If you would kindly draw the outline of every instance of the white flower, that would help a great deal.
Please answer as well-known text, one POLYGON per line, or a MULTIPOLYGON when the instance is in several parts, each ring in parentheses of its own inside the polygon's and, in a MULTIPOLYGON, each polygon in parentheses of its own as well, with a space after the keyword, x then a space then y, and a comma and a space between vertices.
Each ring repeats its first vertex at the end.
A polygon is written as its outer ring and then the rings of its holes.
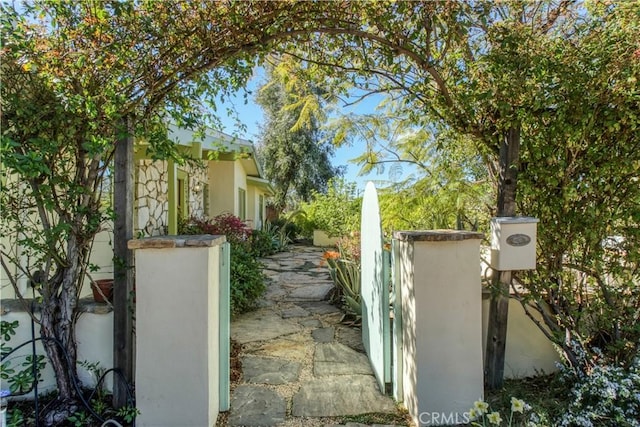
POLYGON ((489 408, 489 404, 481 400, 474 402, 474 408, 479 416, 486 414, 489 408))
POLYGON ((488 413, 487 418, 490 423, 490 424, 499 425, 502 421, 502 419, 499 413, 497 412, 493 412, 489 414, 488 413))
POLYGON ((471 421, 472 421, 478 418, 479 416, 475 408, 471 408, 468 413, 469 419, 471 421))
POLYGON ((522 413, 525 409, 525 405, 526 405, 524 401, 516 398, 515 397, 511 397, 511 411, 513 412, 517 412, 522 413))

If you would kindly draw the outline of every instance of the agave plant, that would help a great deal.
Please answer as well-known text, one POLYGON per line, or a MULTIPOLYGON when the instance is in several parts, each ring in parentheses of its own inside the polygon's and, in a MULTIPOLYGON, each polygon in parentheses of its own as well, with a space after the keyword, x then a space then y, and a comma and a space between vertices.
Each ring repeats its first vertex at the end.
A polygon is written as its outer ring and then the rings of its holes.
POLYGON ((362 313, 361 308, 360 279, 360 265, 356 262, 339 258, 329 258, 326 259, 330 272, 330 274, 335 284, 341 289, 346 308, 360 318, 362 313))

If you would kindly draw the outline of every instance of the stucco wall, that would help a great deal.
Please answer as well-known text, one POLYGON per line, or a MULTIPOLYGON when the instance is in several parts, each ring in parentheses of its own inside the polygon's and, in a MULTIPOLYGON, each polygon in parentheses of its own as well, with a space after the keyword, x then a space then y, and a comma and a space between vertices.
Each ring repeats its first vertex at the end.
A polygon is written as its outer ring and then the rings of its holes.
POLYGON ((425 237, 433 240, 412 240, 412 235, 399 243, 401 289, 402 300, 403 374, 404 402, 415 423, 422 421, 423 414, 447 414, 462 418, 475 400, 483 397, 483 368, 481 342, 481 292, 478 260, 480 238, 473 233, 466 233, 471 237, 456 239, 465 232, 434 232, 425 237))
POLYGON ((262 226, 259 224, 258 205, 258 196, 256 187, 251 185, 247 182, 247 205, 246 220, 254 229, 258 229, 262 226))
POLYGON ((136 317, 136 402, 141 414, 137 421, 138 426, 206 426, 215 423, 219 406, 219 267, 220 245, 225 238, 209 236, 212 246, 160 248, 151 244, 146 248, 143 241, 136 251, 136 276, 137 294, 136 317))
POLYGON ((235 176, 235 171, 234 162, 213 160, 209 162, 209 175, 208 179, 209 185, 209 211, 208 216, 213 217, 223 213, 236 213, 236 187, 234 182, 235 176))
MULTIPOLYGON (((238 191, 239 187, 245 190, 247 190, 246 172, 243 167, 240 161, 233 162, 234 168, 234 181, 235 185, 234 190, 234 215, 240 216, 240 201, 238 191)), ((246 207, 246 214, 250 213, 249 212, 248 207, 248 203, 245 199, 246 207)), ((246 215, 244 219, 248 219, 246 215)))
MULTIPOLYGON (((78 362, 86 361, 90 363, 98 362, 101 368, 109 369, 113 367, 113 316, 111 312, 105 314, 85 313, 81 314, 78 320, 76 332, 78 347, 78 362)), ((8 346, 15 347, 31 339, 30 318, 25 311, 12 311, 2 314, 2 319, 11 322, 15 320, 19 321, 19 327, 15 336, 8 342, 8 346)), ((47 363, 42 374, 42 381, 39 385, 39 395, 56 389, 55 379, 51 365, 47 363)), ((78 372, 81 382, 88 387, 94 387, 95 379, 91 373, 79 365, 78 372)), ((16 357, 13 361, 12 366, 18 365, 24 361, 24 356, 31 354, 31 346, 27 345, 14 353, 11 357, 16 357)), ((45 354, 40 340, 36 345, 37 354, 45 354)), ((109 375, 105 384, 107 389, 111 391, 112 379, 109 375)), ((39 328, 36 324, 36 337, 39 337, 39 328)), ((10 388, 2 381, 2 389, 10 388)))
MULTIPOLYGON (((506 378, 519 378, 541 374, 555 372, 557 368, 556 363, 560 360, 560 356, 551 343, 540 330, 526 314, 521 304, 516 299, 511 299, 509 305, 504 374, 506 378)), ((485 298, 483 302, 483 353, 485 350, 489 310, 489 299, 485 298)))
MULTIPOLYGON (((94 280, 107 278, 111 278, 113 274, 113 269, 112 224, 109 220, 103 226, 105 230, 97 234, 93 244, 90 259, 90 263, 98 267, 98 271, 88 273, 94 280)), ((0 269, 0 277, 2 277, 0 295, 2 299, 11 299, 16 298, 14 289, 4 271, 0 269)), ((18 284, 19 290, 24 297, 31 298, 31 289, 28 285, 28 281, 22 275, 13 264, 10 264, 11 273, 18 276, 18 284)), ((89 278, 87 277, 84 282, 80 297, 90 296, 92 293, 89 283, 89 278)), ((2 244, 9 243, 8 239, 3 239, 2 244)), ((24 264, 26 266, 26 258, 24 264)))

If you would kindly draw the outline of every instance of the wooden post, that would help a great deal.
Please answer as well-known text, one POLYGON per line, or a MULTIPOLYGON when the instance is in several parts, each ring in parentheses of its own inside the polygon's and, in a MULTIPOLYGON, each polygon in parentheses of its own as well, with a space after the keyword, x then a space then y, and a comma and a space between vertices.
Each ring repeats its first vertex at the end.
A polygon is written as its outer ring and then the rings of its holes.
MULTIPOLYGON (((502 387, 503 380, 508 316, 509 292, 512 276, 512 271, 500 271, 497 285, 499 291, 492 296, 490 303, 485 356, 485 383, 488 389, 492 390, 502 387)), ((511 126, 501 143, 500 150, 500 178, 498 192, 497 216, 501 217, 514 216, 516 212, 516 189, 520 142, 520 127, 519 123, 511 126)))
POLYGON ((114 224, 114 287, 113 298, 114 320, 114 351, 113 358, 114 368, 118 369, 123 375, 126 383, 116 376, 114 380, 113 401, 114 407, 119 408, 127 405, 129 393, 128 385, 133 383, 133 312, 134 308, 132 295, 134 278, 133 269, 133 252, 127 248, 127 243, 133 236, 134 189, 133 132, 133 124, 131 118, 124 118, 121 130, 121 134, 116 145, 114 157, 114 211, 115 215, 114 224))

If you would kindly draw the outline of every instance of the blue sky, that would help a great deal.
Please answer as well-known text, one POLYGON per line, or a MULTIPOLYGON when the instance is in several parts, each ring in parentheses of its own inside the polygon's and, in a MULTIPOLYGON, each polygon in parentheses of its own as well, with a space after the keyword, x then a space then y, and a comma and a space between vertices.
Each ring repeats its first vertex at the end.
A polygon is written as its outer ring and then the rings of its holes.
MULTIPOLYGON (((256 144, 259 139, 259 126, 263 124, 264 117, 261 108, 254 101, 254 97, 263 80, 263 75, 260 73, 255 75, 247 85, 247 90, 253 93, 248 97, 246 105, 241 91, 224 102, 224 107, 233 108, 238 114, 238 119, 247 127, 245 132, 239 132, 236 128, 234 119, 222 114, 220 118, 222 123, 224 132, 230 134, 236 134, 240 137, 251 140, 256 144)), ((367 181, 388 180, 387 172, 379 175, 373 172, 365 176, 358 176, 360 166, 350 163, 350 160, 360 155, 365 150, 363 141, 356 141, 350 146, 344 146, 336 149, 332 162, 334 166, 345 166, 347 170, 344 177, 347 181, 356 183, 359 190, 363 190, 367 181)), ((348 107, 342 110, 346 113, 352 112, 361 114, 372 113, 382 97, 370 97, 355 106, 348 107)), ((218 111, 225 111, 225 108, 219 108, 218 111)))

